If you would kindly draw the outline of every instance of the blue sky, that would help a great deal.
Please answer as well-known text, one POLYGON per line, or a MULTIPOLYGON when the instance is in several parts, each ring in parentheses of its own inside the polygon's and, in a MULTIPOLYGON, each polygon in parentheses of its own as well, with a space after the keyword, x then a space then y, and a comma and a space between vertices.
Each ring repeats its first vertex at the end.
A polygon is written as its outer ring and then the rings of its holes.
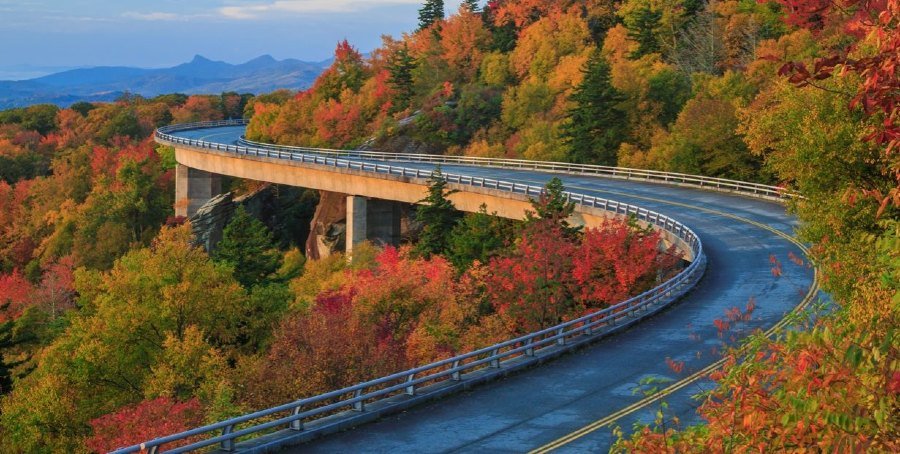
MULTIPOLYGON (((110 65, 149 67, 165 67, 188 61, 196 54, 233 63, 242 62, 263 54, 269 54, 279 59, 288 58, 316 61, 329 58, 337 41, 346 38, 361 51, 368 51, 380 45, 382 33, 397 36, 416 27, 418 10, 424 0, 77 0, 0 0, 0 70, 41 70, 38 68, 110 65)), ((459 0, 445 0, 448 12, 456 10, 459 0)))

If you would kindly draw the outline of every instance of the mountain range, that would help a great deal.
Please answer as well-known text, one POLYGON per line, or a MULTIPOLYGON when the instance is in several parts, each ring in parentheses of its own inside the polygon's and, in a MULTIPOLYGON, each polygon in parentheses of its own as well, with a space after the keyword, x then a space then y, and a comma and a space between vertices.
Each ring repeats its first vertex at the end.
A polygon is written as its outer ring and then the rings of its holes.
POLYGON ((220 61, 213 61, 198 55, 189 62, 168 68, 148 69, 129 67, 100 67, 73 69, 23 81, 0 81, 0 109, 19 107, 42 103, 50 103, 66 106, 79 101, 112 101, 127 92, 148 97, 169 93, 200 94, 217 94, 230 91, 259 94, 280 89, 298 90, 309 87, 315 79, 332 61, 308 62, 293 59, 277 60, 268 55, 261 56, 242 64, 231 64, 220 61))

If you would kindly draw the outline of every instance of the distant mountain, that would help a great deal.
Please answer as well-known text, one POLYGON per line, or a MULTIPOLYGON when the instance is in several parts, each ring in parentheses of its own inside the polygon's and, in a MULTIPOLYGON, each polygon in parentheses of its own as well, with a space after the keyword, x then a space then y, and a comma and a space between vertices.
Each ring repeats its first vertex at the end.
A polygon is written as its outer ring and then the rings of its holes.
POLYGON ((202 94, 217 94, 229 91, 244 93, 263 93, 281 89, 301 89, 309 87, 318 75, 329 65, 331 61, 317 62, 306 62, 293 59, 277 60, 266 54, 242 64, 235 65, 219 61, 212 61, 197 54, 190 62, 164 69, 147 69, 127 67, 98 67, 69 70, 23 81, 0 81, 0 109, 25 106, 40 103, 52 103, 64 106, 81 101, 111 101, 127 92, 149 97, 169 93, 202 94))

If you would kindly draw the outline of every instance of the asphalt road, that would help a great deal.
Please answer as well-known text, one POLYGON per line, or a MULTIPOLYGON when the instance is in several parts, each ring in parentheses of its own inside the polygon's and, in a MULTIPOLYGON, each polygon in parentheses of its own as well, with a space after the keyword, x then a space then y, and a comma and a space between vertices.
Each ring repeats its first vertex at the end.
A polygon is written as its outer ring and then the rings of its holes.
MULTIPOLYGON (((802 249, 782 235, 790 235, 796 221, 777 203, 703 190, 595 177, 559 175, 569 191, 635 204, 668 215, 688 225, 702 238, 709 263, 706 275, 694 291, 675 306, 625 332, 541 366, 451 397, 294 448, 296 452, 331 453, 339 452, 416 453, 471 452, 527 452, 567 436, 644 398, 639 385, 646 378, 677 381, 719 360, 724 343, 734 343, 754 330, 771 328, 804 299, 815 277, 811 268, 792 263, 788 254, 803 256, 802 249), (744 308, 751 299, 756 304, 751 319, 722 334, 714 327, 714 319, 725 319, 725 312, 733 307, 744 308), (686 363, 683 371, 678 375, 666 364, 667 358, 686 363), (783 272, 780 277, 773 276, 770 256, 782 262, 783 272)), ((554 176, 541 172, 445 165, 444 172, 493 178, 513 182, 543 184, 554 176)), ((691 396, 712 386, 707 380, 699 380, 663 398, 669 407, 665 414, 678 416, 684 424, 699 422, 691 396)), ((570 436, 555 452, 606 452, 613 440, 611 425, 605 425, 580 437, 570 436)), ((177 136, 231 144, 243 133, 243 126, 177 132, 177 136)), ((628 432, 634 422, 651 422, 659 403, 624 414, 614 422, 628 432)), ((428 164, 404 163, 408 167, 430 168, 428 164)))

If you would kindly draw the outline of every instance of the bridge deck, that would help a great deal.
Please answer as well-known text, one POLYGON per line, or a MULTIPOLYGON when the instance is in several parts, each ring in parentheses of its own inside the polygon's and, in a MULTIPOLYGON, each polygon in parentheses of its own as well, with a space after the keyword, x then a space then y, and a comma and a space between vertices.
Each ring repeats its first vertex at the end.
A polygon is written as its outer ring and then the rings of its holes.
MULTIPOLYGON (((722 343, 774 325, 801 301, 815 279, 811 268, 793 265, 788 259, 789 252, 803 257, 801 248, 783 236, 791 233, 795 221, 780 204, 728 194, 635 181, 627 181, 588 176, 560 175, 568 190, 639 205, 679 219, 700 234, 710 264, 702 282, 683 302, 630 330, 542 366, 481 387, 461 395, 439 401, 295 448, 299 452, 521 452, 538 448, 632 404, 644 396, 632 392, 645 377, 662 377, 678 380, 717 361, 722 343), (725 318, 725 311, 735 306, 743 309, 752 297, 757 305, 751 321, 721 338, 712 320, 725 318), (666 358, 687 363, 683 373, 678 377, 666 366, 666 358), (784 264, 782 278, 772 277, 770 258, 772 254, 784 264)), ((454 165, 443 165, 446 172, 541 185, 554 176, 547 173, 454 165)), ((712 385, 702 379, 666 397, 670 410, 686 423, 698 422, 690 396, 712 385)), ((613 439, 608 426, 563 445, 561 452, 606 452, 613 439)), ((178 136, 230 144, 239 139, 243 126, 178 132, 178 136)), ((635 420, 650 422, 656 406, 623 415, 616 423, 628 431, 635 420)), ((432 164, 404 163, 406 167, 433 168, 432 164)))

